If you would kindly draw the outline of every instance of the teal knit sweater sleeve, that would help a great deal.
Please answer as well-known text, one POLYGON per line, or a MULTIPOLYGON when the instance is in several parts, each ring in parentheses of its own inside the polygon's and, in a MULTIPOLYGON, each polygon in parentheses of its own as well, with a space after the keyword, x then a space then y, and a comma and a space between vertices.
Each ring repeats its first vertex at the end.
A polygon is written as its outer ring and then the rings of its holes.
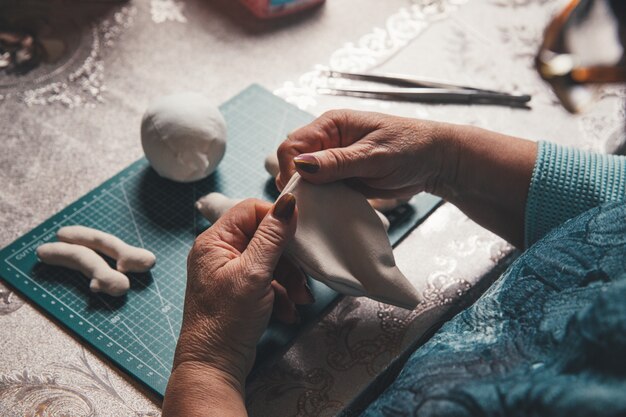
POLYGON ((529 247, 556 226, 594 207, 606 202, 626 200, 626 157, 620 156, 589 153, 578 149, 564 147, 548 142, 539 142, 537 158, 533 172, 526 204, 525 221, 525 245, 529 247))

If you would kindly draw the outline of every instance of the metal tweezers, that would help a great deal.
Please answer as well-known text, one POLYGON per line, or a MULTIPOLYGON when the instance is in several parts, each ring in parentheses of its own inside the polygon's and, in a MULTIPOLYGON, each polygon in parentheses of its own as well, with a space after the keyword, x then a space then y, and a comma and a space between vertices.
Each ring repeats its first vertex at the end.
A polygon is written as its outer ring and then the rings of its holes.
POLYGON ((370 74, 346 72, 328 70, 324 72, 329 78, 339 78, 387 84, 394 87, 385 88, 371 87, 341 87, 330 86, 318 89, 319 93, 326 94, 370 98, 419 102, 474 104, 488 104, 503 105, 515 107, 527 107, 526 105, 531 99, 531 95, 521 94, 515 94, 448 83, 425 79, 420 79, 402 75, 384 74, 370 74))

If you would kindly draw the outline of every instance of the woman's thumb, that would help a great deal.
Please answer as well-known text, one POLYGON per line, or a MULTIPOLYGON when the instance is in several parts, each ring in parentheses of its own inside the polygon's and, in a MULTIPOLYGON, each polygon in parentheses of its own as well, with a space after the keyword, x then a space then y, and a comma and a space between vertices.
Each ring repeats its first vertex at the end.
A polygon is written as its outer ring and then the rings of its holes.
POLYGON ((295 196, 290 193, 286 193, 278 199, 271 210, 260 223, 253 237, 242 255, 242 259, 259 275, 265 276, 270 279, 282 254, 290 240, 293 238, 296 228, 296 203, 295 196))
POLYGON ((316 184, 332 182, 353 177, 362 177, 366 171, 367 159, 371 148, 363 144, 357 142, 347 147, 341 148, 332 148, 312 153, 302 154, 295 157, 294 162, 296 168, 299 174, 308 181, 316 184))

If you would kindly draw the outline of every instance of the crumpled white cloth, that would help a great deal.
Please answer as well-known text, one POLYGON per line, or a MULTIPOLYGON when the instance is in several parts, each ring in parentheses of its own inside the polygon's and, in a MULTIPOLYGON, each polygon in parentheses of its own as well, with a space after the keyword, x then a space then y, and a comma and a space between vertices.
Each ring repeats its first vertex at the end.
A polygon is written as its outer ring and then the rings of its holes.
MULTIPOLYGON (((286 186, 281 195, 290 192, 295 195, 298 212, 298 222, 295 236, 285 252, 308 275, 324 283, 338 292, 353 296, 365 296, 386 303, 413 310, 420 300, 419 294, 396 265, 391 246, 382 221, 364 196, 341 182, 317 185, 305 181, 296 173, 286 186)), ((241 200, 230 199, 218 193, 212 193, 198 200, 195 207, 212 222, 241 200)))

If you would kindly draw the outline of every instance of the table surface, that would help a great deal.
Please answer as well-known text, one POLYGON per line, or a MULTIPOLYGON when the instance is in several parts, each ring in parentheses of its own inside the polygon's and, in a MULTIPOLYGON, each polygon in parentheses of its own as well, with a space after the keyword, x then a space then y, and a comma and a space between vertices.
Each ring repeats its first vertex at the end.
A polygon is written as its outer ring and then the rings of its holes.
MULTIPOLYGON (((576 117, 566 114, 532 70, 532 58, 548 18, 564 1, 536 0, 355 0, 331 1, 308 14, 276 23, 257 22, 229 0, 154 0, 102 3, 60 1, 51 3, 57 12, 83 14, 85 23, 76 29, 80 36, 67 48, 72 57, 48 76, 7 87, 7 77, 0 73, 0 185, 0 246, 4 246, 140 157, 139 126, 142 113, 150 99, 183 89, 202 92, 219 104, 254 81, 274 90, 276 94, 314 114, 339 106, 475 125, 533 139, 542 139, 604 152, 615 152, 623 143, 624 106, 621 90, 607 89, 591 112, 576 117), (429 105, 319 96, 315 89, 327 83, 318 70, 329 66, 338 70, 381 71, 429 76, 485 87, 533 94, 531 111, 491 106, 429 105)), ((366 299, 345 297, 315 325, 305 329, 283 358, 248 381, 247 398, 251 415, 330 416, 347 408, 354 413, 381 389, 377 384, 364 389, 404 351, 424 340, 433 328, 473 300, 495 278, 513 250, 505 242, 471 222, 453 206, 445 204, 395 249, 396 262, 427 300, 414 311, 406 311, 366 299)), ((0 283, 0 415, 22 415, 37 408, 44 399, 56 398, 54 406, 70 415, 160 415, 160 404, 141 387, 0 283), (35 393, 16 407, 15 387, 30 383, 35 393)))

